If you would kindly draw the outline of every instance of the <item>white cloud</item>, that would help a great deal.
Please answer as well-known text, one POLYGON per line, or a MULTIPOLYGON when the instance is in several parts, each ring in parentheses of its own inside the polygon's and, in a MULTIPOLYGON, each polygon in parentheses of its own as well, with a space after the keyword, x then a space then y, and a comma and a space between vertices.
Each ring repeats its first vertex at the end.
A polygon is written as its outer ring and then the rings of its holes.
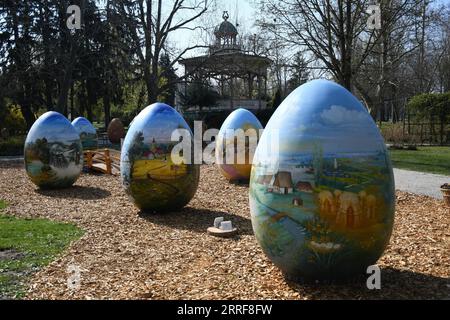
POLYGON ((368 115, 366 112, 348 109, 342 106, 337 105, 333 105, 328 109, 323 111, 320 115, 323 121, 327 123, 336 125, 343 124, 350 124, 359 123, 366 124, 367 119, 368 115))

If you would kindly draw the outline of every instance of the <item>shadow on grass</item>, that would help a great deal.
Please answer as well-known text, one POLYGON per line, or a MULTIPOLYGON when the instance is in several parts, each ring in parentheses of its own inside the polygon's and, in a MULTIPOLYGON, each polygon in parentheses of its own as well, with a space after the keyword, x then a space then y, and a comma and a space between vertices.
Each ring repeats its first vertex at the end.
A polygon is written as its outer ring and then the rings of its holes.
POLYGON ((65 198, 63 199, 69 198, 85 200, 95 200, 107 198, 111 195, 110 191, 100 188, 96 187, 82 186, 76 185, 71 187, 62 189, 36 189, 36 192, 40 194, 48 197, 59 198, 65 198))
POLYGON ((381 267, 381 289, 368 290, 366 282, 370 274, 357 276, 349 280, 336 283, 326 283, 296 282, 286 279, 287 284, 294 290, 311 299, 404 299, 450 299, 449 279, 405 270, 400 270, 390 267, 381 267))
POLYGON ((228 213, 221 211, 205 209, 200 209, 187 206, 178 211, 161 213, 149 213, 141 211, 139 213, 140 217, 145 220, 160 225, 164 225, 175 229, 188 230, 200 233, 206 233, 207 228, 213 226, 214 220, 217 217, 223 217, 225 221, 232 221, 233 226, 237 227, 238 235, 252 235, 253 233, 250 219, 245 217, 228 213))

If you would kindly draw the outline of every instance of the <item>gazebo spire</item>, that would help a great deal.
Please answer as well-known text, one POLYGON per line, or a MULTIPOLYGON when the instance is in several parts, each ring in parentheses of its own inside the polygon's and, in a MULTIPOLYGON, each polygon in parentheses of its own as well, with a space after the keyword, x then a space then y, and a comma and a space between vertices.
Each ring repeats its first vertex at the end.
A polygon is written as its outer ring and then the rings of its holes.
POLYGON ((237 44, 236 39, 238 32, 236 28, 232 23, 228 21, 229 17, 228 11, 224 11, 222 17, 223 19, 222 23, 215 28, 214 34, 216 38, 215 43, 212 47, 213 51, 224 50, 238 50, 241 48, 237 44))

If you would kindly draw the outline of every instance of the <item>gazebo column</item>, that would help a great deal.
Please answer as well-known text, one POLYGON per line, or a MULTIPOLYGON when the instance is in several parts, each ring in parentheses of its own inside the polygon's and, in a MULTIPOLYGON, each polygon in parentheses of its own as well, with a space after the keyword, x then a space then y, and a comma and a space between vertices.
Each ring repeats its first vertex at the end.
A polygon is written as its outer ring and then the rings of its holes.
POLYGON ((261 94, 262 88, 261 77, 259 74, 257 77, 258 93, 258 108, 261 109, 261 94))
POLYGON ((253 94, 253 77, 254 77, 250 72, 248 75, 248 98, 251 100, 253 97, 252 92, 253 94))
POLYGON ((223 98, 224 94, 224 78, 222 74, 220 77, 220 85, 221 95, 223 98))
POLYGON ((230 79, 230 106, 232 110, 234 106, 233 100, 234 94, 234 93, 233 76, 231 76, 230 79))
POLYGON ((264 76, 264 95, 267 96, 267 76, 268 75, 264 76))

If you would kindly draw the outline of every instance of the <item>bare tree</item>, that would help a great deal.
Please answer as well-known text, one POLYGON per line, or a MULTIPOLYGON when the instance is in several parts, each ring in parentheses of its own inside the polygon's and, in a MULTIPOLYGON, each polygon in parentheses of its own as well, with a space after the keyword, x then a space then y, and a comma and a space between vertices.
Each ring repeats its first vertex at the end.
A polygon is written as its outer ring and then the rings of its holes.
MULTIPOLYGON (((341 84, 351 90, 352 78, 361 61, 365 56, 370 47, 368 46, 361 56, 359 61, 354 61, 353 46, 356 40, 364 31, 367 19, 364 13, 366 1, 342 0, 335 1, 329 0, 264 0, 260 2, 266 17, 259 22, 262 27, 276 35, 286 43, 305 47, 318 59, 325 65, 341 84)), ((372 33, 367 36, 371 39, 372 33)))
POLYGON ((392 30, 391 26, 411 8, 418 0, 383 0, 380 5, 384 11, 390 13, 383 15, 381 30, 368 29, 367 24, 369 15, 365 12, 372 1, 364 0, 260 0, 260 4, 265 17, 260 21, 260 26, 282 38, 283 42, 306 48, 330 71, 337 81, 348 89, 353 91, 355 84, 355 77, 372 51, 382 41, 383 35, 387 35, 389 31, 381 31, 387 29, 392 30))
POLYGON ((110 0, 111 9, 116 9, 123 18, 119 23, 124 23, 133 40, 132 44, 136 54, 140 71, 146 85, 147 93, 147 103, 156 102, 158 95, 174 84, 172 81, 161 83, 160 78, 165 76, 164 72, 172 67, 189 51, 205 46, 197 44, 182 49, 178 52, 170 52, 169 43, 169 36, 178 30, 183 30, 187 32, 199 29, 202 26, 194 24, 198 19, 206 13, 212 1, 204 0, 175 0, 170 3, 160 0, 155 1, 149 0, 125 1, 127 0, 110 0), (165 70, 161 71, 159 67, 160 63, 160 56, 164 52, 171 56, 169 66, 165 70))
POLYGON ((398 94, 400 89, 402 89, 402 84, 398 76, 401 71, 402 64, 408 56, 420 46, 413 41, 417 32, 416 27, 419 23, 417 19, 421 0, 384 0, 380 2, 381 18, 380 24, 381 28, 376 32, 371 50, 367 55, 365 60, 361 62, 361 68, 357 79, 354 83, 360 93, 364 98, 371 114, 375 117, 378 112, 380 121, 384 120, 385 103, 390 103, 392 114, 393 119, 396 119, 397 112, 395 112, 398 103, 401 99, 398 94), (372 97, 369 96, 372 91, 372 97))

